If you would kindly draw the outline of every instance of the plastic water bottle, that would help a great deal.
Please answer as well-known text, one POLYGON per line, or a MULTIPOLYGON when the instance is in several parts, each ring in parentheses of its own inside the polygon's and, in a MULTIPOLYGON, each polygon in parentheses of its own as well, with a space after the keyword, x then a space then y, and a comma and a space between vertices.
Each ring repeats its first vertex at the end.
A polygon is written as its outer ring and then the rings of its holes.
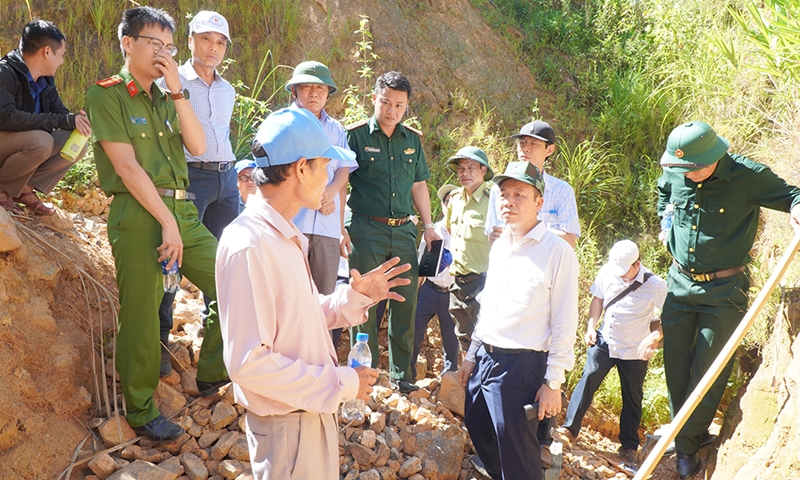
POLYGON ((180 287, 180 283, 181 279, 178 267, 177 261, 173 263, 171 268, 167 269, 168 259, 161 262, 161 266, 163 277, 163 283, 164 291, 170 293, 175 293, 180 287))
POLYGON ((69 161, 74 162, 76 161, 78 156, 88 142, 88 137, 82 134, 76 129, 74 129, 68 138, 60 153, 62 157, 69 161))
POLYGON ((666 243, 671 229, 673 224, 674 216, 674 207, 671 203, 666 205, 661 222, 661 233, 658 238, 664 243, 666 243))
MULTIPOLYGON (((356 343, 352 348, 348 356, 348 366, 352 368, 362 366, 371 367, 372 357, 368 342, 369 337, 367 333, 358 333, 356 336, 356 343)), ((342 406, 341 413, 342 419, 347 423, 353 422, 357 424, 363 423, 365 419, 364 410, 365 406, 363 400, 357 398, 345 401, 342 406)))

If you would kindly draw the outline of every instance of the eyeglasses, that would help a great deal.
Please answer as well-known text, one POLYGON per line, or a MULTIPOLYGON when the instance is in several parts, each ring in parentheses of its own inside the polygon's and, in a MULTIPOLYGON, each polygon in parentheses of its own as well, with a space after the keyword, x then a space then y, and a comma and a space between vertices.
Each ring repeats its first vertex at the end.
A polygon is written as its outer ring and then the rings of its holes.
POLYGON ((252 182, 254 181, 251 175, 239 175, 238 178, 239 181, 243 183, 247 183, 252 182))
POLYGON ((166 45, 160 40, 156 38, 148 36, 142 35, 138 35, 133 37, 137 39, 142 38, 149 39, 150 46, 157 52, 163 49, 173 57, 178 53, 178 49, 175 45, 171 44, 166 45))
POLYGON ((542 143, 547 147, 548 143, 541 140, 529 137, 524 137, 522 138, 517 138, 517 145, 521 148, 525 148, 529 146, 533 147, 537 142, 542 143))

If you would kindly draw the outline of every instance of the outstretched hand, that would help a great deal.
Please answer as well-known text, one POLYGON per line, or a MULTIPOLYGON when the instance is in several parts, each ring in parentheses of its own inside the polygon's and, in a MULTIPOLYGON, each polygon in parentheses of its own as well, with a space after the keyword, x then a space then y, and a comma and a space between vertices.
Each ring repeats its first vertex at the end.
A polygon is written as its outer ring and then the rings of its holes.
POLYGON ((351 278, 350 285, 356 291, 371 298, 375 303, 388 298, 397 301, 405 301, 404 297, 390 290, 396 287, 410 284, 411 280, 407 278, 394 278, 410 270, 411 265, 407 263, 397 266, 400 261, 400 257, 394 257, 372 270, 362 276, 356 269, 351 269, 351 278))

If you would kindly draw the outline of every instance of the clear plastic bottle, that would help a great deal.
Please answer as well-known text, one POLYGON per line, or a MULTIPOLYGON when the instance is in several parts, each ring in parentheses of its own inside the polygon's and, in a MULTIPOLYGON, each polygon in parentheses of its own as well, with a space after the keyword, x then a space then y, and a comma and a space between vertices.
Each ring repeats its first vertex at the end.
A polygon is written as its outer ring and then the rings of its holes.
POLYGON ((180 287, 181 278, 176 260, 168 271, 167 266, 169 259, 168 259, 161 262, 161 266, 163 277, 164 292, 175 293, 180 287))
POLYGON ((674 206, 671 204, 666 204, 661 221, 661 232, 659 235, 659 239, 661 242, 666 244, 671 229, 673 224, 674 216, 674 206))
MULTIPOLYGON (((367 333, 358 333, 356 336, 356 343, 352 348, 348 357, 348 366, 352 368, 362 366, 371 367, 372 357, 368 342, 369 337, 367 333)), ((365 407, 363 400, 355 398, 344 402, 341 409, 341 416, 345 423, 353 422, 358 424, 362 423, 365 419, 364 411, 365 407)))

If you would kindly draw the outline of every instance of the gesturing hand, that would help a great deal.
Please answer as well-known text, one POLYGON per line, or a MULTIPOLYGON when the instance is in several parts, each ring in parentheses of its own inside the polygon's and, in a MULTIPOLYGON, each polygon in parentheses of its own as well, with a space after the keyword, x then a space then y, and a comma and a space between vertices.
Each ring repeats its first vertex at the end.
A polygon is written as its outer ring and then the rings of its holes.
POLYGON ((400 257, 394 257, 362 276, 357 270, 351 269, 351 280, 350 284, 354 290, 371 298, 375 303, 388 298, 397 301, 405 301, 404 297, 389 290, 398 286, 409 285, 411 281, 407 278, 394 278, 410 269, 411 265, 407 263, 399 266, 395 266, 400 262, 400 257))

